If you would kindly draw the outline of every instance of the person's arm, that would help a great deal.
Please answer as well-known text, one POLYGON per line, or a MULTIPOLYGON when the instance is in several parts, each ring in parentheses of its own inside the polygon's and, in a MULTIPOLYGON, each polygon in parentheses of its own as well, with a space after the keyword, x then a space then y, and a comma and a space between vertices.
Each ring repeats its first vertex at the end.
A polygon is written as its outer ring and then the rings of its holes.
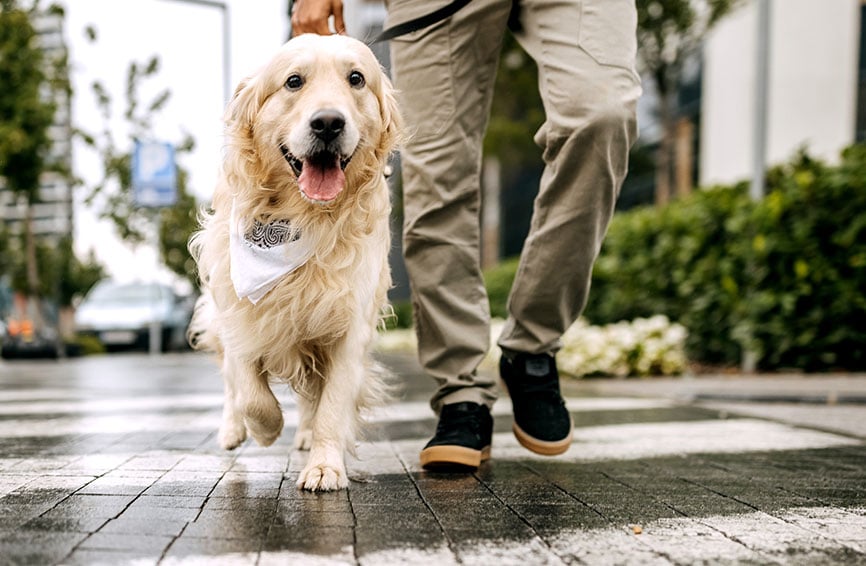
POLYGON ((345 33, 345 24, 343 18, 343 0, 295 0, 292 11, 291 21, 292 27, 292 35, 296 36, 305 33, 315 33, 323 35, 327 35, 332 33, 328 24, 329 18, 333 14, 336 33, 345 33))

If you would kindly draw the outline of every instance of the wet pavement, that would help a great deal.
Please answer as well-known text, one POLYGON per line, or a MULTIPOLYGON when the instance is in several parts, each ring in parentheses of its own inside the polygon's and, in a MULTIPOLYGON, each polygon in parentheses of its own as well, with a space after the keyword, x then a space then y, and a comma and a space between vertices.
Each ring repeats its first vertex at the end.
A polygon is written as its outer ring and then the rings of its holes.
POLYGON ((215 438, 220 419, 221 385, 214 363, 204 354, 172 354, 163 356, 119 355, 50 362, 0 362, 0 564, 692 564, 697 563, 866 564, 866 433, 860 428, 866 417, 866 376, 611 381, 597 380, 570 384, 564 389, 575 421, 574 444, 565 455, 550 458, 531 455, 510 434, 511 418, 507 398, 497 402, 493 459, 474 474, 435 474, 420 470, 417 457, 436 424, 426 404, 432 386, 409 356, 384 356, 405 384, 399 401, 376 415, 367 438, 349 461, 350 487, 339 493, 314 494, 298 491, 294 484, 306 456, 290 448, 297 414, 288 392, 281 388, 287 428, 274 446, 263 449, 249 442, 229 454, 218 449, 215 438))

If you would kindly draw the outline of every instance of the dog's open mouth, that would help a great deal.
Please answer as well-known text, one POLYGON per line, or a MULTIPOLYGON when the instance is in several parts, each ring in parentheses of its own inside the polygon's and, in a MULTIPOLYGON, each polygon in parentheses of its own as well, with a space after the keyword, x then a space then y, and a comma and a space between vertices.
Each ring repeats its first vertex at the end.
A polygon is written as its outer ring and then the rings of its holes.
POLYGON ((344 171, 351 160, 351 156, 343 157, 329 151, 322 151, 300 159, 291 154, 287 147, 281 144, 280 148, 284 157, 296 175, 300 189, 304 196, 310 200, 318 202, 328 202, 334 200, 340 193, 345 185, 345 176, 344 171))

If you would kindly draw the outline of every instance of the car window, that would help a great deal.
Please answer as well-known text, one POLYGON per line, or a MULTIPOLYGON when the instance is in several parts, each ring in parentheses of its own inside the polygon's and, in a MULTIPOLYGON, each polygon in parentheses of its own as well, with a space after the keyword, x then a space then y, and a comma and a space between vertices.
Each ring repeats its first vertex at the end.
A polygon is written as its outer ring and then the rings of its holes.
POLYGON ((95 288, 87 299, 87 302, 107 304, 113 304, 146 303, 161 299, 165 291, 160 287, 152 285, 134 284, 127 285, 108 285, 95 288))

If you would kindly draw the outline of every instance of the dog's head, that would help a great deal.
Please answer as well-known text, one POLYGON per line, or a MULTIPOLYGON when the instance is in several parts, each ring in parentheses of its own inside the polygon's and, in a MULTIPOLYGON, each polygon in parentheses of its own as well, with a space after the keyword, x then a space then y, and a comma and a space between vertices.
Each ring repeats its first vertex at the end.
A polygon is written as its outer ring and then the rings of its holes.
POLYGON ((240 83, 228 108, 226 116, 229 151, 233 152, 243 170, 241 175, 272 190, 296 190, 306 201, 318 204, 328 204, 338 199, 353 177, 381 170, 399 135, 400 119, 391 85, 374 55, 366 45, 352 38, 337 35, 323 36, 309 34, 288 41, 270 62, 258 73, 240 83))

